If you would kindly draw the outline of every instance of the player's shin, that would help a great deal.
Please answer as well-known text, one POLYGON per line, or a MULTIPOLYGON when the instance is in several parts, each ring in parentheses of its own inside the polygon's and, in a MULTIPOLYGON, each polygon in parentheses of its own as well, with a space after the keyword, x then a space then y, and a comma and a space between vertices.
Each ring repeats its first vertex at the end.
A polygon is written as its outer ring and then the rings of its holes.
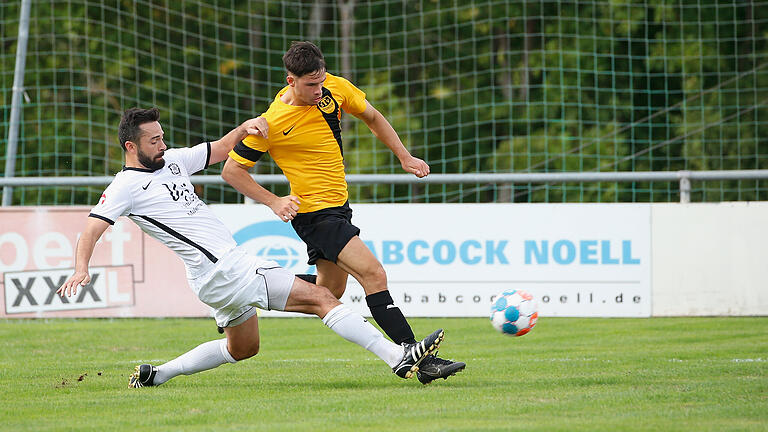
POLYGON ((414 334, 409 324, 399 308, 395 306, 389 291, 382 291, 365 296, 367 303, 373 318, 386 334, 397 344, 416 342, 414 334))
POLYGON ((157 367, 157 373, 154 379, 154 384, 159 385, 180 374, 188 375, 206 370, 215 368, 226 363, 235 363, 236 361, 227 350, 227 339, 219 339, 204 343, 174 359, 164 364, 157 367))
POLYGON ((374 354, 384 361, 392 368, 399 363, 403 356, 403 348, 389 341, 372 325, 360 315, 353 311, 343 304, 339 304, 328 312, 323 318, 323 323, 343 338, 349 341, 361 346, 374 354))

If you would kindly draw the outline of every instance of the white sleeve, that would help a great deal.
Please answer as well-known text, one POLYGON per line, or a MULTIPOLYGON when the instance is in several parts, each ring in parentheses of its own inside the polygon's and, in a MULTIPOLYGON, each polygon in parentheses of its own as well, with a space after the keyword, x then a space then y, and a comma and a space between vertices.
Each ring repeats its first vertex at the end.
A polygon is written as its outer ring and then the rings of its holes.
POLYGON ((94 217, 105 221, 113 225, 118 217, 128 215, 132 207, 132 199, 129 188, 112 182, 105 190, 101 196, 97 205, 92 208, 89 217, 94 217))
POLYGON ((210 142, 206 142, 187 148, 179 148, 166 150, 166 153, 172 153, 174 157, 178 159, 190 175, 208 167, 211 153, 211 146, 210 142))

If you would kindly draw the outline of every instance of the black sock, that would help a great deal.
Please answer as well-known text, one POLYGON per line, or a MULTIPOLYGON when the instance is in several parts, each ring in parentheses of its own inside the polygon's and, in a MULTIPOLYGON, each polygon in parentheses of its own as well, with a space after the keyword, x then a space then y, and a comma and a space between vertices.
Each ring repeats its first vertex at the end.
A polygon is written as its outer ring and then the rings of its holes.
POLYGON ((317 282, 317 275, 307 274, 298 274, 295 276, 305 281, 314 284, 318 283, 317 282))
POLYGON ((407 343, 415 343, 416 341, 412 330, 406 319, 398 307, 395 307, 389 291, 383 291, 366 296, 366 300, 374 320, 390 338, 394 342, 398 344, 407 343))

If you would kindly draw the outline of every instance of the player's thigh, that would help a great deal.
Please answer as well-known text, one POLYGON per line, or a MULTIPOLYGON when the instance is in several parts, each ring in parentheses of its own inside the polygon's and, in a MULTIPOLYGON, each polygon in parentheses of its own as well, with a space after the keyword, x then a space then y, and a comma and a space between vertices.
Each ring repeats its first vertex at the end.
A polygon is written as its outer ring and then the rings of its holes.
POLYGON ((354 236, 347 244, 338 255, 337 264, 340 268, 350 274, 363 285, 366 294, 370 294, 381 291, 386 290, 386 274, 381 264, 370 250, 358 236, 354 236))
POLYGON ((259 352, 260 340, 258 320, 258 315, 254 315, 241 324, 231 327, 225 327, 224 331, 227 338, 227 348, 231 355, 237 360, 241 360, 255 355, 259 352))
POLYGON ((331 309, 341 303, 333 296, 329 290, 323 287, 309 283, 299 278, 295 278, 293 285, 284 310, 291 312, 299 312, 317 315, 323 317, 331 309))
POLYGON ((320 259, 316 262, 317 272, 317 285, 325 287, 337 298, 340 298, 344 293, 346 289, 347 281, 349 274, 333 262, 324 259, 320 259))

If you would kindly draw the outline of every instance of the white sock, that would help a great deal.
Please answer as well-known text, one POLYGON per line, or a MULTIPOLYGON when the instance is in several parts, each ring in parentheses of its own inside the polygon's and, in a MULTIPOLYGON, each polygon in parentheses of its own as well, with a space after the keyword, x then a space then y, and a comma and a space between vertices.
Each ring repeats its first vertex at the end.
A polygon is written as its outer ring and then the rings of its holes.
POLYGON ((204 343, 174 359, 164 364, 157 367, 157 372, 153 381, 155 385, 159 385, 181 374, 188 375, 215 368, 225 363, 235 363, 236 361, 227 350, 227 338, 215 340, 204 343))
POLYGON ((352 311, 345 304, 340 304, 327 313, 323 319, 323 323, 335 332, 345 339, 361 346, 376 355, 391 367, 395 366, 402 360, 404 352, 403 347, 392 342, 387 339, 372 325, 360 315, 352 311))

